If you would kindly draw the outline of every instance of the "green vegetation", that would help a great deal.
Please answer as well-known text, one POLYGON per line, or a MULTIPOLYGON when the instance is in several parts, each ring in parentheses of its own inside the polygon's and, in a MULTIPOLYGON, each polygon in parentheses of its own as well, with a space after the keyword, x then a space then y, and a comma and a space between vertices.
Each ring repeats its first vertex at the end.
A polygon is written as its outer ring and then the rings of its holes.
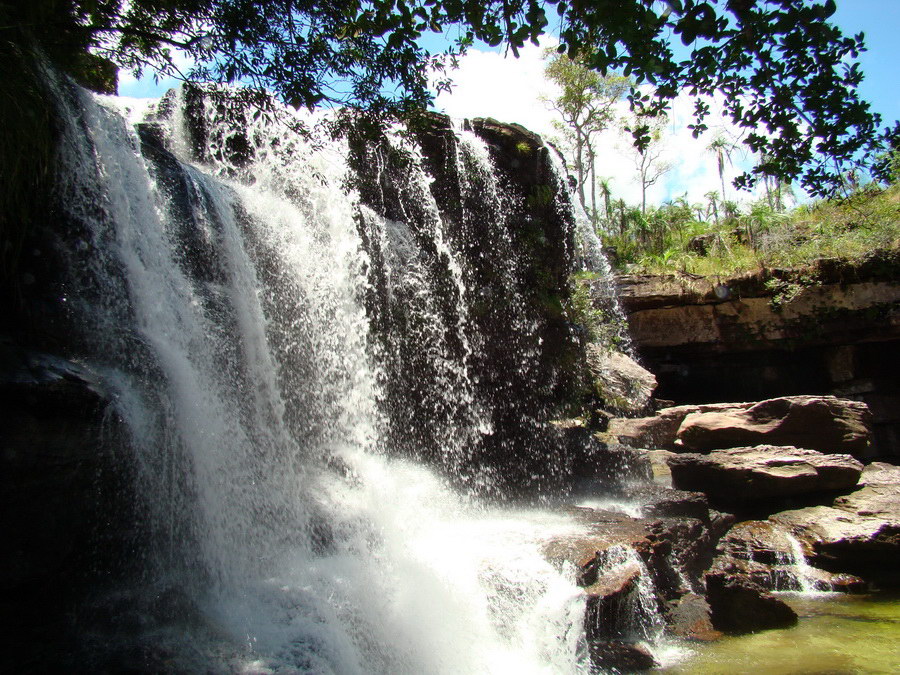
POLYGON ((590 288, 590 283, 598 277, 595 273, 587 271, 578 271, 570 278, 569 283, 571 294, 562 304, 567 318, 570 322, 579 326, 583 329, 587 341, 601 345, 608 349, 618 348, 622 340, 622 336, 628 333, 626 328, 620 324, 620 320, 597 306, 590 288))
POLYGON ((623 207, 609 227, 611 233, 605 236, 606 244, 612 249, 614 263, 621 270, 644 273, 680 273, 709 276, 723 276, 766 268, 798 267, 822 258, 856 258, 875 250, 900 248, 900 183, 884 188, 873 185, 857 190, 845 198, 817 201, 788 210, 774 209, 770 199, 764 199, 741 209, 731 202, 720 203, 717 193, 710 193, 706 204, 689 205, 682 198, 640 214, 640 209, 623 207))
MULTIPOLYGON (((844 188, 847 175, 870 175, 883 182, 896 177, 900 126, 879 130, 881 120, 856 93, 862 76, 855 58, 864 47, 862 36, 847 37, 828 22, 836 9, 834 0, 747 0, 713 3, 696 0, 632 0, 570 3, 559 0, 135 0, 0 0, 0 82, 4 84, 2 116, 8 131, 0 162, 5 188, 0 205, 4 232, 0 247, 5 275, 15 268, 24 233, 37 215, 23 212, 22 195, 39 194, 52 166, 53 122, 32 75, 35 59, 45 59, 90 87, 108 91, 114 87, 114 67, 172 76, 197 84, 242 84, 244 102, 271 113, 271 96, 292 106, 343 105, 406 118, 429 105, 435 94, 451 86, 447 75, 459 54, 478 42, 508 47, 515 55, 527 40, 535 43, 552 25, 559 38, 558 57, 552 64, 561 82, 572 84, 557 102, 588 137, 576 169, 590 181, 590 210, 598 216, 601 204, 622 264, 673 267, 694 273, 740 269, 897 243, 890 195, 850 199, 827 219, 813 211, 781 214, 775 199, 744 212, 711 192, 709 209, 698 215, 688 203, 636 209, 615 201, 595 170, 589 136, 610 123, 610 105, 627 92, 632 114, 629 126, 644 165, 641 174, 645 190, 659 174, 652 164, 655 124, 668 112, 672 100, 686 91, 695 97, 694 136, 704 133, 712 101, 718 101, 729 123, 744 130, 741 144, 759 159, 754 169, 734 181, 738 188, 760 181, 777 194, 786 181, 799 181, 810 194, 824 197, 844 188), (420 45, 427 34, 449 36, 448 48, 435 55, 420 45), (693 50, 689 59, 679 60, 670 44, 676 39, 693 50), (861 217, 859 212, 871 207, 880 215, 861 217), (698 235, 708 236, 707 244, 693 243, 698 235)), ((722 175, 732 147, 716 139, 710 145, 722 175)))

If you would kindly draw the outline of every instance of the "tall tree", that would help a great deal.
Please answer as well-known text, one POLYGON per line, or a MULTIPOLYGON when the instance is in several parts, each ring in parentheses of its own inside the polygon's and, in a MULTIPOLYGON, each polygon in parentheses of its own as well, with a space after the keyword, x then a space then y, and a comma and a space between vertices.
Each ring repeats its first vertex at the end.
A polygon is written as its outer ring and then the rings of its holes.
POLYGON ((615 116, 615 105, 624 98, 632 86, 628 79, 618 75, 602 75, 563 54, 551 52, 545 71, 546 77, 560 87, 560 95, 547 101, 562 120, 557 125, 571 149, 573 163, 578 183, 577 189, 580 205, 590 214, 595 226, 598 221, 596 163, 595 143, 598 135, 609 127, 615 116))
POLYGON ((611 179, 607 177, 603 177, 596 180, 595 183, 603 199, 604 207, 604 218, 608 224, 611 220, 612 215, 611 213, 612 207, 611 203, 612 197, 611 179))
POLYGON ((626 129, 645 138, 646 142, 641 146, 635 148, 634 160, 641 184, 642 197, 641 208, 641 213, 646 215, 647 190, 659 181, 672 167, 671 163, 663 159, 663 137, 662 132, 667 119, 663 114, 649 122, 641 122, 637 119, 633 121, 631 126, 626 129))

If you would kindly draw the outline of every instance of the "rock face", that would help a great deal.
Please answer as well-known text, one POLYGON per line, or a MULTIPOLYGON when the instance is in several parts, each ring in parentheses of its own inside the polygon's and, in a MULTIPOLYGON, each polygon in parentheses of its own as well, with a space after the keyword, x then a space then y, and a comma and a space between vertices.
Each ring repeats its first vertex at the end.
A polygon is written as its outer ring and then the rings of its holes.
POLYGON ((559 490, 592 491, 606 491, 619 489, 623 484, 648 480, 652 474, 649 458, 641 451, 616 443, 606 443, 599 440, 591 430, 584 427, 576 420, 561 420, 553 423, 547 433, 552 441, 556 456, 556 467, 559 473, 556 482, 559 490))
MULTIPOLYGON (((0 499, 3 516, 4 553, 2 570, 3 612, 13 619, 7 624, 13 640, 22 645, 24 655, 31 643, 56 644, 85 612, 86 595, 98 586, 132 570, 122 556, 139 549, 139 505, 130 488, 129 462, 116 451, 116 444, 122 442, 116 418, 106 413, 109 401, 91 373, 63 359, 35 353, 20 353, 5 346, 0 351, 0 405, 4 413, 4 423, 0 429, 0 499)), ((45 653, 33 655, 39 664, 45 653)))
POLYGON ((876 253, 857 263, 826 259, 808 269, 772 270, 725 279, 626 275, 619 278, 623 307, 628 315, 632 337, 644 364, 659 378, 657 396, 683 404, 735 400, 759 400, 796 394, 819 393, 857 399, 867 403, 873 415, 874 448, 871 457, 900 456, 900 277, 900 255, 896 251, 876 253))
POLYGON ((700 411, 686 415, 676 434, 677 443, 692 451, 705 452, 716 449, 761 444, 796 446, 829 453, 864 454, 869 444, 871 416, 865 403, 828 396, 795 396, 762 401, 751 406, 717 411, 700 411))
POLYGON ((759 504, 799 495, 847 490, 856 485, 863 468, 862 464, 849 455, 825 454, 810 449, 764 445, 718 450, 706 455, 689 453, 672 455, 669 459, 673 486, 679 489, 702 491, 716 502, 733 505, 759 504))
POLYGON ((372 339, 383 358, 383 406, 389 443, 395 452, 439 465, 447 464, 446 436, 459 419, 477 409, 492 433, 474 436, 466 449, 466 461, 445 468, 471 485, 492 483, 500 492, 533 492, 558 488, 557 478, 567 477, 568 466, 548 467, 547 457, 558 457, 560 448, 553 433, 545 433, 543 422, 556 410, 567 407, 589 374, 585 372, 585 340, 563 310, 570 292, 569 280, 574 270, 574 212, 570 207, 567 181, 558 173, 541 138, 519 126, 478 118, 465 123, 466 144, 447 116, 425 112, 409 122, 409 130, 421 149, 421 182, 410 173, 410 154, 392 144, 385 129, 371 125, 365 116, 354 117, 348 133, 350 183, 367 211, 359 230, 369 262, 365 305, 372 339), (471 406, 447 406, 447 390, 471 390, 471 406), (491 166, 471 170, 480 161, 469 148, 475 142, 491 166), (466 354, 466 367, 450 373, 446 362, 466 354), (427 280, 431 295, 423 299, 421 281, 427 280), (397 242, 385 248, 380 242, 386 237, 397 242), (434 243, 435 232, 441 232, 442 244, 434 243), (381 221, 391 222, 388 236, 381 221), (428 317, 421 313, 428 302, 428 317))

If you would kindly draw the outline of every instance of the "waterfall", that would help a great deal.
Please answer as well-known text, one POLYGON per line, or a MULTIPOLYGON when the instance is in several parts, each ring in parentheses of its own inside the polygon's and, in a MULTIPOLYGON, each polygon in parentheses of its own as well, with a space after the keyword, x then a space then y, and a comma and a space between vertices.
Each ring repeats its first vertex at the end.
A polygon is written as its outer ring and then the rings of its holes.
MULTIPOLYGON (((310 138, 300 138, 279 121, 239 111, 238 120, 222 120, 220 107, 197 93, 174 94, 146 109, 60 84, 57 94, 65 119, 58 196, 66 217, 58 245, 67 257, 63 298, 80 360, 101 374, 128 432, 141 508, 149 525, 131 587, 114 591, 135 618, 97 635, 97 669, 124 667, 125 644, 155 654, 147 668, 219 672, 410 673, 589 672, 582 625, 586 603, 572 570, 553 567, 541 551, 546 540, 581 527, 566 515, 482 499, 502 493, 505 479, 539 484, 568 470, 545 436, 551 403, 565 389, 566 377, 545 354, 574 343, 555 299, 528 291, 536 260, 546 288, 563 289, 571 270, 571 253, 560 249, 553 265, 536 253, 555 243, 535 216, 514 217, 512 203, 525 202, 497 171, 483 138, 461 127, 446 136, 445 177, 434 177, 434 158, 398 129, 371 143, 331 132, 327 119, 306 117, 310 138)), ((540 198, 560 176, 538 174, 540 198)), ((560 207, 535 198, 535 214, 560 207)))

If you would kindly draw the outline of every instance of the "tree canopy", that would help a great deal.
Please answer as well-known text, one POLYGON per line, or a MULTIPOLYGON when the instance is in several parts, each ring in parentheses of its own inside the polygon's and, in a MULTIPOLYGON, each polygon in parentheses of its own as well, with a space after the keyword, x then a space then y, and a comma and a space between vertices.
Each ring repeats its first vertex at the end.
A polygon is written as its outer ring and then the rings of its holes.
MULTIPOLYGON (((242 83, 298 107, 336 102, 398 112, 427 106, 433 98, 434 71, 438 73, 437 89, 449 86, 444 75, 460 52, 479 41, 513 51, 549 32, 559 36, 559 50, 603 75, 614 70, 654 89, 633 88, 630 99, 637 113, 651 119, 668 108, 670 101, 685 90, 696 98, 693 131, 702 134, 712 101, 717 101, 731 122, 748 130, 742 142, 765 160, 737 182, 747 187, 761 175, 799 181, 814 195, 830 193, 842 184, 843 172, 861 164, 883 172, 887 164, 873 161, 879 150, 900 138, 900 125, 880 132, 881 120, 855 92, 862 76, 855 59, 864 47, 862 35, 847 37, 827 21, 837 8, 832 0, 259 0, 0 0, 0 30, 6 42, 28 34, 52 55, 90 50, 125 68, 153 70, 199 82, 242 83), (428 33, 444 34, 449 44, 443 53, 431 54, 419 40, 428 33), (180 74, 176 48, 195 64, 180 74)), ((636 141, 639 146, 649 141, 649 126, 637 128, 636 141)))

